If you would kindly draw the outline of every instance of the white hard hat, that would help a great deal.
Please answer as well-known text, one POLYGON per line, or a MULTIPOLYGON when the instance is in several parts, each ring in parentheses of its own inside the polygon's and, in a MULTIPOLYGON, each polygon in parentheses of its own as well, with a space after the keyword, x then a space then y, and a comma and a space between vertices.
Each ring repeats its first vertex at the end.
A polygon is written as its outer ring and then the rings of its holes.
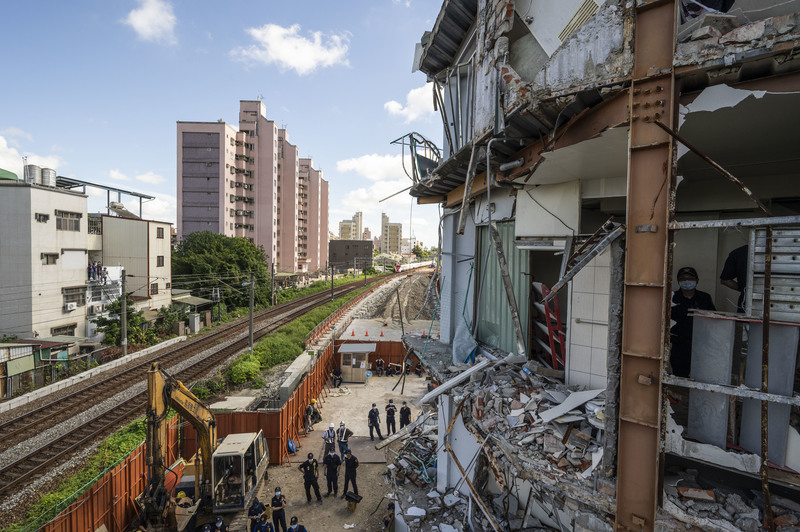
POLYGON ((329 424, 329 428, 334 428, 334 423, 332 422, 329 424))

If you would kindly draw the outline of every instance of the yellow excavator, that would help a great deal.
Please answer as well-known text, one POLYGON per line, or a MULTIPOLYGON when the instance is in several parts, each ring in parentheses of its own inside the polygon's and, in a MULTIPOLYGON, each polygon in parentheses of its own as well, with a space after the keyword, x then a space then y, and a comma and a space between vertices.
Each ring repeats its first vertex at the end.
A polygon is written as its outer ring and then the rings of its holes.
POLYGON ((146 416, 146 454, 147 486, 138 500, 141 509, 140 520, 145 530, 183 530, 201 506, 215 513, 237 511, 249 505, 261 479, 265 478, 269 459, 266 443, 262 433, 231 434, 221 442, 217 442, 216 423, 212 410, 181 382, 170 375, 156 361, 147 373, 148 401, 146 416), (166 464, 167 419, 169 408, 173 409, 194 427, 197 434, 198 452, 186 468, 194 471, 194 483, 193 496, 175 498, 174 491, 178 483, 178 475, 166 464), (169 475, 175 475, 174 482, 168 482, 169 475))

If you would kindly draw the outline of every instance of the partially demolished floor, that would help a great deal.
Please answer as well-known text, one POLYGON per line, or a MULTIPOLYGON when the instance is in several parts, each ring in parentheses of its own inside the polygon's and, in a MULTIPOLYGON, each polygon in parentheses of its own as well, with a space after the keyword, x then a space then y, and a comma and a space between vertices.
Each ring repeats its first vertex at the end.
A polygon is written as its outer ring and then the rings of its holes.
MULTIPOLYGON (((439 386, 421 400, 428 408, 425 420, 402 440, 385 475, 393 486, 402 519, 410 530, 493 530, 512 531, 555 530, 613 531, 616 492, 613 460, 604 459, 606 417, 605 390, 585 390, 566 386, 557 378, 537 375, 535 362, 523 364, 515 357, 491 360, 479 356, 474 365, 452 364, 445 345, 430 341, 431 346, 407 335, 406 340, 419 355, 424 347, 423 365, 439 386)), ((740 477, 728 471, 669 456, 664 474, 663 500, 656 525, 656 530, 763 530, 764 502, 757 479, 740 477)), ((771 501, 777 531, 800 530, 800 508, 796 491, 774 489, 771 501)))

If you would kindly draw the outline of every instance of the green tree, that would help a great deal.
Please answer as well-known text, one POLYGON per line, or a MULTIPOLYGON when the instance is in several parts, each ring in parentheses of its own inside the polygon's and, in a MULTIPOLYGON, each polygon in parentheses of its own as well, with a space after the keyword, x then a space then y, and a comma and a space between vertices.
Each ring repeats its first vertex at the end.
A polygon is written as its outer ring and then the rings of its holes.
POLYGON ((415 245, 412 250, 412 253, 419 259, 427 258, 428 256, 428 252, 422 249, 419 245, 415 245))
POLYGON ((208 231, 190 233, 178 245, 172 256, 172 272, 173 284, 175 288, 187 289, 209 295, 211 287, 219 287, 222 302, 229 308, 249 306, 249 288, 242 283, 249 283, 251 271, 255 274, 255 298, 257 303, 266 304, 270 299, 270 282, 268 258, 263 248, 242 237, 229 237, 208 231))
POLYGON ((156 324, 156 328, 159 334, 163 336, 169 336, 173 334, 175 325, 176 323, 185 321, 188 313, 186 305, 181 304, 171 304, 173 305, 161 307, 158 311, 158 318, 156 324))
MULTIPOLYGON (((108 311, 108 316, 100 316, 91 321, 97 324, 97 331, 105 334, 104 344, 121 346, 121 298, 108 304, 105 309, 108 311)), ((153 340, 154 335, 154 331, 146 331, 143 326, 146 322, 142 311, 135 311, 132 298, 128 295, 126 308, 127 318, 127 329, 128 339, 130 343, 148 343, 153 340)))

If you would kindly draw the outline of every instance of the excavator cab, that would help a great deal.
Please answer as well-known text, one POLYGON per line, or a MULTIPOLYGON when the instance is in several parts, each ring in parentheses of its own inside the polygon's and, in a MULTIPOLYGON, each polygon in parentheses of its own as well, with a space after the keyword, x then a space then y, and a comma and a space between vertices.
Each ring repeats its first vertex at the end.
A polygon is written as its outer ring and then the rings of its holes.
POLYGON ((213 509, 215 513, 239 511, 249 506, 260 480, 265 477, 269 459, 266 442, 261 431, 257 433, 244 433, 228 435, 214 452, 212 461, 213 467, 213 509))

